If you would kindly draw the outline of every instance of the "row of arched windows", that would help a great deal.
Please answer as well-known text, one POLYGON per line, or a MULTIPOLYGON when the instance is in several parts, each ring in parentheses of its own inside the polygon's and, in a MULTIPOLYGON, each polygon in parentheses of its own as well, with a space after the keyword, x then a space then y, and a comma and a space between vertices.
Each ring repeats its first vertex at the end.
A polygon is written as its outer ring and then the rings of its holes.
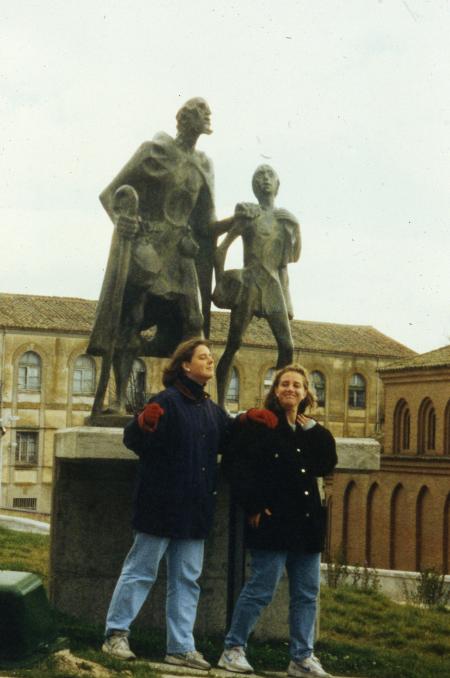
POLYGON ((423 485, 414 497, 415 511, 410 510, 410 499, 404 486, 399 482, 393 489, 387 505, 378 482, 373 483, 367 492, 365 523, 365 544, 364 555, 360 550, 361 546, 358 535, 353 528, 359 508, 356 483, 351 481, 344 492, 343 503, 343 528, 342 541, 345 560, 350 563, 361 562, 362 556, 368 566, 419 571, 430 566, 441 568, 445 572, 449 572, 450 493, 444 501, 439 500, 440 509, 435 506, 429 488, 423 485))
MULTIPOLYGON (((96 362, 89 356, 84 354, 77 357, 74 363, 72 379, 72 394, 77 395, 93 395, 95 391, 96 379, 96 362)), ((19 358, 18 375, 18 388, 22 391, 39 391, 41 387, 41 377, 42 367, 40 355, 33 351, 27 351, 19 358)), ((144 362, 139 359, 135 359, 128 389, 129 400, 140 401, 145 397, 146 369, 144 362)), ((350 379, 348 389, 348 403, 351 408, 366 408, 366 380, 360 373, 354 373, 350 379)), ((322 372, 316 370, 311 372, 311 380, 316 394, 319 407, 324 407, 326 403, 326 393, 327 389, 326 378, 322 372)), ((240 383, 238 370, 233 366, 226 396, 226 402, 231 405, 239 405, 240 383)), ((271 386, 275 372, 275 368, 269 368, 266 373, 263 382, 264 396, 271 386)))
MULTIPOLYGON (((433 403, 430 398, 426 397, 422 401, 419 407, 417 417, 417 439, 416 450, 417 454, 427 454, 435 452, 437 444, 436 435, 436 411, 433 403)), ((402 398, 397 403, 394 410, 393 425, 393 453, 405 453, 412 452, 413 441, 411 441, 411 415, 409 406, 406 400, 402 398)), ((450 455, 450 399, 446 407, 444 415, 444 437, 442 450, 444 455, 450 455)))

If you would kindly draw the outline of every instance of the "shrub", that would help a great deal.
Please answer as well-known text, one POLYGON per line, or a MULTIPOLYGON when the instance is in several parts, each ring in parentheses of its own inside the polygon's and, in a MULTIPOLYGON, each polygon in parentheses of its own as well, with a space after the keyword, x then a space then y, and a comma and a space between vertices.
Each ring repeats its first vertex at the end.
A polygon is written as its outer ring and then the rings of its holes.
POLYGON ((404 586, 405 596, 408 601, 431 608, 446 606, 450 600, 450 587, 445 581, 445 575, 441 573, 435 568, 426 568, 420 572, 413 590, 408 589, 406 583, 404 586))

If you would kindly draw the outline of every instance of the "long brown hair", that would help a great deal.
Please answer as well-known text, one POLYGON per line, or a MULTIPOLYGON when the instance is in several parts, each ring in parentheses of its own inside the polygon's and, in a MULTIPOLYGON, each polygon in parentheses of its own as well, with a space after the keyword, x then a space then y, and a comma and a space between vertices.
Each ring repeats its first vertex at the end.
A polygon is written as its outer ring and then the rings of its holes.
POLYGON ((183 342, 178 345, 170 359, 170 363, 164 368, 162 380, 164 386, 167 387, 172 385, 185 373, 182 367, 182 363, 191 361, 196 348, 201 345, 204 345, 210 348, 210 343, 209 341, 199 337, 190 339, 183 342))
POLYGON ((315 395, 310 386, 309 375, 306 368, 298 364, 291 364, 278 371, 275 376, 272 384, 266 396, 264 403, 265 408, 269 409, 279 414, 283 412, 283 411, 278 402, 278 400, 275 394, 275 390, 278 386, 283 375, 288 372, 295 372, 300 374, 303 379, 306 392, 306 396, 299 404, 298 409, 298 413, 303 413, 307 407, 313 408, 316 404, 317 400, 315 395))

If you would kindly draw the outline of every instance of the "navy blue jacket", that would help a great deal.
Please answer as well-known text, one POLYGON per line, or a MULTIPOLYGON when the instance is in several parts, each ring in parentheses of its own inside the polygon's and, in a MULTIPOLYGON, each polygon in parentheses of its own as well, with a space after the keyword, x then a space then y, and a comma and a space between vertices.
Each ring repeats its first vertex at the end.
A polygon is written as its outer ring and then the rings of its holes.
POLYGON ((181 382, 157 394, 151 401, 159 403, 165 412, 159 421, 155 432, 145 432, 140 429, 136 419, 129 423, 124 429, 124 445, 140 456, 134 498, 134 506, 132 524, 134 529, 154 535, 175 538, 204 539, 211 528, 215 503, 217 475, 217 455, 230 426, 231 418, 199 388, 187 389, 181 382))
POLYGON ((322 505, 317 485, 316 477, 331 474, 337 461, 334 437, 328 430, 319 424, 305 431, 298 424, 294 432, 285 418, 282 414, 276 429, 269 429, 265 425, 249 421, 246 426, 240 427, 232 437, 223 459, 224 471, 230 482, 234 497, 243 508, 247 517, 261 513, 259 528, 246 527, 246 544, 251 548, 290 551, 318 552, 323 549, 326 527, 326 508, 322 505), (270 509, 271 516, 264 514, 264 509, 270 509))

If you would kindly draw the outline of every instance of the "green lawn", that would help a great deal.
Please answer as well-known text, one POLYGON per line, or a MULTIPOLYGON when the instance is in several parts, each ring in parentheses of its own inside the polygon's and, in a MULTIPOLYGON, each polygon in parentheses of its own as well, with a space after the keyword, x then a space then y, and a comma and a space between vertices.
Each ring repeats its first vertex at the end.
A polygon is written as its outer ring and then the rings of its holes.
MULTIPOLYGON (((357 591, 349 587, 342 587, 335 590, 324 587, 322 592, 321 611, 321 638, 316 650, 325 667, 334 674, 372 678, 448 678, 450 674, 450 611, 446 609, 429 610, 407 605, 397 605, 379 593, 357 591)), ((34 571, 47 581, 49 537, 14 532, 0 528, 0 568, 34 571)), ((99 650, 102 639, 102 628, 61 617, 60 622, 61 633, 69 638, 71 650, 79 656, 98 662, 111 669, 120 670, 123 666, 120 662, 106 658, 99 650)), ((288 643, 263 643, 251 642, 248 655, 257 670, 271 669, 285 670, 288 662, 288 643)), ((140 657, 159 661, 164 653, 164 634, 135 631, 131 637, 132 646, 140 657)), ((0 671, 0 675, 40 678, 46 676, 61 678, 68 675, 55 671, 50 658, 37 667, 15 671, 0 671)), ((216 661, 221 652, 222 638, 198 638, 198 646, 210 661, 216 661)), ((127 669, 136 678, 150 675, 147 667, 137 664, 127 664, 127 669)))

